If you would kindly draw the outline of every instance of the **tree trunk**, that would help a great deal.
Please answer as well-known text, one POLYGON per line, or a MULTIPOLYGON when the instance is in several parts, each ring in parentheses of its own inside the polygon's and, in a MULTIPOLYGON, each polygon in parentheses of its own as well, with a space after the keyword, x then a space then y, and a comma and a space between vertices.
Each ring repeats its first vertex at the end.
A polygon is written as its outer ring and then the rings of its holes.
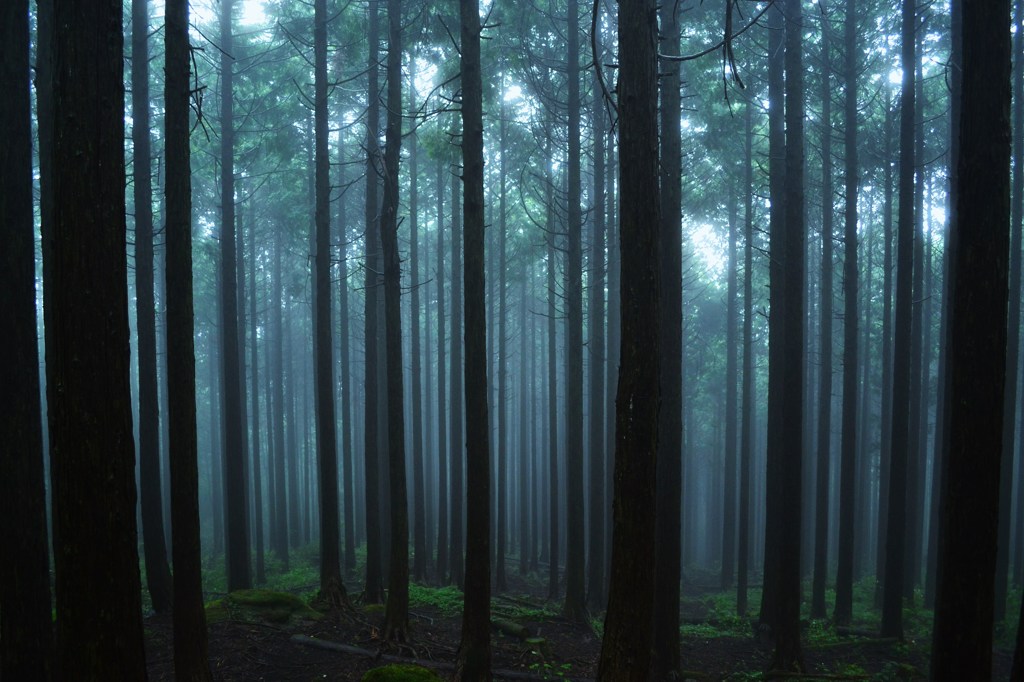
POLYGON ((450 372, 450 460, 451 522, 450 568, 452 584, 462 588, 464 579, 463 538, 464 483, 463 474, 465 435, 463 424, 463 372, 462 237, 462 217, 460 213, 461 204, 459 182, 452 180, 452 237, 451 241, 452 257, 451 269, 452 275, 451 333, 450 372))
POLYGON ((990 679, 992 672, 993 594, 998 534, 1000 470, 1003 447, 1003 395, 1006 361, 1010 195, 1010 84, 1011 78, 1010 1, 987 3, 963 3, 962 104, 959 132, 955 246, 952 274, 954 278, 951 325, 951 388, 950 439, 940 523, 938 578, 931 671, 935 680, 990 679))
POLYGON ((438 306, 437 313, 438 401, 438 512, 437 523, 438 527, 436 573, 437 583, 446 584, 448 569, 448 470, 447 457, 448 453, 446 407, 447 403, 445 354, 446 338, 445 307, 445 286, 443 210, 444 198, 444 165, 439 159, 436 170, 437 200, 437 264, 435 274, 438 306))
POLYGON ((616 403, 616 433, 613 537, 610 589, 597 680, 648 680, 650 671, 655 580, 655 499, 658 444, 661 358, 660 335, 647 333, 651 320, 661 320, 660 293, 661 266, 659 236, 660 223, 657 97, 657 37, 655 5, 649 0, 621 0, 619 12, 619 121, 622 290, 622 344, 616 403))
POLYGON ((53 2, 53 20, 46 37, 52 47, 52 67, 41 74, 43 88, 52 87, 52 114, 41 121, 52 141, 51 180, 52 213, 43 225, 44 307, 56 605, 56 679, 146 679, 136 518, 135 455, 132 424, 125 209, 124 110, 122 2, 110 0, 92 3, 53 2))
POLYGON ((465 226, 464 240, 465 260, 465 355, 467 497, 465 600, 461 636, 454 680, 481 682, 491 679, 490 612, 490 545, 489 531, 490 466, 487 400, 487 346, 485 334, 484 219, 484 170, 480 39, 481 29, 478 0, 460 0, 462 113, 462 143, 465 226))
MULTIPOLYGON (((0 374, 0 442, 5 443, 0 459, 0 543, 8 552, 0 568, 0 678, 11 680, 50 680, 54 653, 51 608, 38 350, 32 174, 32 126, 31 117, 29 1, 19 0, 0 5, 0 34, 6 38, 0 44, 0 85, 6 95, 0 99, 0 123, 7 136, 0 148, 0 265, 0 337, 4 341, 0 374)), ((51 30, 42 17, 53 9, 40 7, 40 39, 51 30)), ((40 110, 40 127, 52 125, 40 110)), ((40 161, 49 168, 50 163, 42 158, 46 150, 41 150, 40 161)), ((51 193, 47 177, 42 190, 51 193)), ((43 100, 42 86, 37 91, 43 100)))
MULTIPOLYGON (((753 370, 753 237, 754 233, 753 192, 747 191, 744 200, 744 297, 742 382, 739 507, 737 560, 737 614, 743 618, 747 614, 750 541, 750 510, 751 470, 754 451, 753 437, 755 402, 754 397, 756 377, 753 370)), ((744 171, 744 187, 753 187, 752 122, 753 103, 749 98, 745 104, 744 171)))

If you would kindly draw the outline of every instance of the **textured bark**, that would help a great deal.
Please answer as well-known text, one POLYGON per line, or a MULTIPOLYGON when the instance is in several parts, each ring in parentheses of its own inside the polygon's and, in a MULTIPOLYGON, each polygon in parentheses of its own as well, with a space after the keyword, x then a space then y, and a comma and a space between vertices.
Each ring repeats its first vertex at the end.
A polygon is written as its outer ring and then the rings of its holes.
MULTIPOLYGON (((0 128, 7 132, 0 148, 0 258, 0 350, 0 440, 5 446, 0 452, 0 545, 9 550, 0 568, 0 679, 49 681, 54 651, 50 590, 37 330, 32 175, 32 136, 29 49, 29 1, 17 0, 0 5, 0 87, 6 95, 0 99, 0 128)), ((47 27, 41 17, 41 34, 47 27)))
POLYGON ((487 346, 485 334, 484 215, 484 170, 480 39, 481 29, 478 0, 460 0, 462 112, 462 148, 465 226, 464 239, 465 263, 465 356, 467 499, 465 599, 461 636, 454 679, 474 682, 491 680, 490 609, 490 480, 489 427, 487 407, 487 346))
MULTIPOLYGON (((657 333, 661 351, 659 383, 662 403, 658 418, 658 449, 657 453, 655 583, 653 646, 651 675, 655 679, 669 679, 680 670, 679 612, 681 560, 680 526, 682 471, 682 336, 682 306, 681 193, 680 62, 663 59, 660 64, 660 125, 662 130, 660 156, 660 218, 658 244, 660 259, 657 264, 662 289, 657 333)), ((663 3, 659 10, 662 28, 661 49, 662 54, 680 54, 679 7, 674 3, 663 3)))
POLYGON ((190 62, 188 0, 168 0, 165 10, 165 143, 167 166, 166 197, 166 256, 168 407, 172 524, 172 554, 174 569, 173 637, 175 674, 178 681, 207 682, 212 679, 209 663, 202 581, 198 484, 193 290, 192 285, 191 188, 189 133, 190 62))
POLYGON ((959 133, 956 214, 956 244, 952 272, 955 282, 952 301, 951 332, 951 389, 950 438, 940 522, 938 578, 931 671, 934 680, 990 679, 992 673, 993 603, 998 531, 1000 471, 1003 448, 1002 412, 1006 360, 1010 197, 1011 89, 1010 1, 962 4, 963 32, 961 114, 959 133))
POLYGON ((380 229, 384 268, 385 320, 385 345, 387 372, 387 408, 390 529, 390 555, 388 575, 388 593, 384 625, 384 639, 393 642, 404 642, 408 637, 408 590, 409 568, 407 489, 406 472, 401 310, 401 267, 398 246, 399 171, 401 140, 401 0, 388 0, 387 123, 383 172, 384 190, 380 229))
POLYGON ((619 7, 619 123, 620 175, 622 340, 616 404, 616 434, 611 581, 597 680, 648 680, 650 669, 655 582, 654 569, 656 464, 658 443, 661 353, 659 334, 645 333, 651 321, 660 319, 660 250, 659 239, 660 213, 658 182, 657 39, 655 6, 651 0, 621 0, 619 7))
POLYGON ((54 2, 51 40, 52 72, 43 74, 43 87, 52 86, 53 117, 44 122, 52 139, 52 220, 43 223, 47 398, 49 423, 56 609, 56 678, 88 680, 146 679, 136 524, 135 454, 132 423, 126 246, 122 2, 113 0, 87 3, 62 0, 54 2))

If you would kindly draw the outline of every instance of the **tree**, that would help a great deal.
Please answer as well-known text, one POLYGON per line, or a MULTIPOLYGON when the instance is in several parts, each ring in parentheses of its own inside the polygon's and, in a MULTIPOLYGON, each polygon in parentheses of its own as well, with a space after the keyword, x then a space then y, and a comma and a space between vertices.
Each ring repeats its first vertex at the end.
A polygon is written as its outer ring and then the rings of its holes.
MULTIPOLYGON (((662 294, 658 332, 661 355, 660 391, 662 403, 658 418, 658 442, 655 531, 657 540, 655 552, 655 587, 652 674, 653 679, 667 679, 679 670, 679 612, 681 559, 680 526, 682 476, 682 335, 682 306, 681 199, 680 62, 664 58, 659 65, 663 74, 660 83, 661 106, 660 111, 661 139, 659 253, 658 267, 662 294)), ((680 53, 679 6, 673 2, 660 5, 662 54, 672 55, 680 53)))
POLYGON ((619 7, 619 70, 618 93, 619 123, 622 336, 616 406, 616 435, 611 576, 608 605, 598 671, 598 680, 647 680, 649 675, 654 599, 654 573, 656 464, 658 443, 661 353, 659 335, 646 333, 650 320, 659 320, 660 270, 650 265, 660 262, 659 227, 657 84, 657 36, 655 6, 650 0, 621 0, 619 7))
POLYGON ((51 173, 44 176, 53 209, 43 224, 43 239, 47 390, 50 440, 57 633, 56 677, 87 680, 146 679, 137 545, 135 463, 131 405, 125 204, 123 36, 120 30, 123 4, 119 1, 84 3, 54 1, 51 29, 52 68, 41 75, 43 87, 52 87, 52 116, 43 119, 52 143, 51 173))
POLYGON ((490 477, 489 428, 487 404, 487 348, 485 332, 484 217, 484 180, 482 86, 480 54, 481 27, 478 0, 460 0, 462 142, 465 228, 464 234, 465 276, 465 358, 467 498, 465 601, 455 680, 478 682, 491 679, 490 616, 490 477))
MULTIPOLYGON (((913 221, 914 143, 915 74, 913 68, 904 68, 902 78, 899 166, 899 193, 897 239, 896 302, 894 316, 893 386, 887 516, 881 635, 902 638, 902 600, 905 565, 904 548, 906 525, 907 452, 909 441, 909 413, 911 382, 910 378, 912 282, 914 227, 913 221)), ((916 43, 914 38, 915 2, 904 0, 902 5, 901 64, 915 65, 916 43)))
POLYGON ((437 288, 437 312, 438 402, 438 421, 437 425, 438 437, 438 526, 436 576, 439 583, 444 583, 447 575, 448 559, 448 464, 447 422, 445 413, 446 399, 445 336, 444 255, 443 205, 444 201, 444 171, 442 163, 439 159, 436 170, 437 198, 437 263, 435 275, 437 288))
POLYGON ((167 561, 162 513, 161 486, 154 288, 152 198, 149 93, 149 56, 148 52, 149 0, 132 0, 132 135, 133 157, 136 296, 139 392, 138 427, 140 500, 147 582, 154 611, 165 612, 171 608, 171 577, 167 561))
POLYGON ((845 168, 844 263, 843 269, 844 313, 842 426, 839 503, 838 567, 836 581, 835 622, 840 625, 848 625, 852 617, 852 595, 855 529, 854 524, 856 484, 857 423, 858 311, 858 224, 857 201, 858 195, 857 76, 858 72, 857 7, 856 0, 849 0, 847 4, 844 31, 845 66, 844 70, 845 168))
POLYGON ((233 58, 232 14, 234 0, 225 0, 220 7, 220 96, 221 138, 220 161, 221 175, 220 248, 221 364, 223 391, 223 414, 225 434, 224 471, 224 488, 227 546, 226 562, 228 591, 251 588, 252 584, 250 560, 250 534, 248 526, 248 509, 242 412, 238 317, 234 182, 233 58))
POLYGON ((409 576, 407 487, 405 463, 405 429, 400 288, 401 284, 401 267, 398 249, 399 165, 401 141, 401 0, 388 0, 388 16, 389 38, 387 64, 387 126, 383 164, 384 192, 380 226, 383 262, 385 305, 385 344, 387 375, 387 406, 390 519, 390 558, 388 576, 388 593, 384 626, 384 637, 386 641, 403 642, 408 638, 408 582, 409 576))
POLYGON ((566 593, 563 608, 564 615, 576 621, 586 621, 584 560, 583 431, 583 391, 582 228, 580 164, 580 108, 578 0, 569 0, 567 23, 568 132, 567 191, 567 248, 565 268, 566 350, 566 390, 565 394, 566 436, 566 577, 566 593))
POLYGON ((963 35, 960 140, 957 175, 956 242, 952 272, 955 283, 952 300, 950 369, 951 387, 950 437, 940 521, 938 576, 931 674, 936 681, 991 677, 993 602, 998 532, 1000 469, 1003 450, 1002 412, 1006 357, 1010 214, 1010 124, 1011 80, 1010 3, 1005 1, 980 4, 965 2, 962 6, 963 35))
POLYGON ((379 241, 379 204, 378 200, 379 168, 379 47, 378 42, 379 0, 370 0, 368 36, 369 52, 367 76, 368 80, 367 101, 365 223, 364 239, 365 255, 365 368, 364 454, 367 549, 366 576, 363 598, 368 603, 381 603, 383 599, 379 496, 378 375, 379 352, 378 323, 379 241))
POLYGON ((315 81, 314 108, 315 144, 315 248, 314 274, 315 284, 315 330, 314 343, 316 407, 317 457, 319 468, 320 557, 320 594, 332 605, 339 606, 347 602, 347 595, 341 577, 336 421, 334 405, 333 355, 331 325, 330 185, 328 147, 327 15, 326 0, 316 0, 314 7, 314 59, 315 81))
POLYGON ((207 650, 207 635, 202 584, 198 480, 193 290, 192 281, 191 188, 189 130, 190 65, 188 0, 169 0, 165 9, 165 137, 167 169, 166 192, 166 254, 168 405, 172 524, 174 662, 177 679, 198 682, 212 680, 207 650))
POLYGON ((0 45, 0 86, 6 94, 0 101, 0 125, 6 133, 0 146, 0 277, 0 337, 4 341, 0 370, 0 441, 5 444, 0 457, 0 543, 11 551, 0 567, 0 678, 49 681, 53 655, 53 643, 46 516, 36 310, 32 172, 32 132, 30 92, 29 9, 27 0, 0 5, 0 35, 6 36, 0 45))

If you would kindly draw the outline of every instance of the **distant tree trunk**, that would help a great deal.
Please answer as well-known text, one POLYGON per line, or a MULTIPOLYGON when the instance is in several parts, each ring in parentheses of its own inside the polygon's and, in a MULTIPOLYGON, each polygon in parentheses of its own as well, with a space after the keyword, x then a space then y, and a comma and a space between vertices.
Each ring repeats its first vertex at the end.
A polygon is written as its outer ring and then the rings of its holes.
POLYGON ((364 445, 365 509, 367 544, 366 577, 363 598, 366 603, 383 603, 383 584, 381 560, 381 518, 379 500, 379 481, 378 389, 379 340, 378 330, 379 234, 379 203, 378 199, 379 167, 379 0, 369 0, 368 55, 368 88, 366 154, 365 228, 364 235, 365 257, 364 267, 365 279, 364 329, 365 333, 364 445))
POLYGON ((225 0, 220 7, 220 58, 221 177, 220 246, 221 348, 225 441, 223 464, 227 546, 226 561, 228 591, 251 588, 252 584, 250 561, 250 538, 248 526, 248 499, 245 477, 245 456, 243 439, 240 364, 238 336, 238 315, 234 188, 233 71, 232 13, 234 0, 225 0))
POLYGON ((138 339, 138 425, 140 502, 147 584, 154 611, 161 613, 170 610, 172 582, 167 560, 162 513, 160 457, 159 414, 156 356, 156 328, 154 290, 152 192, 149 97, 149 61, 148 44, 149 22, 149 0, 132 0, 132 125, 137 335, 138 339))
POLYGON ((250 224, 249 253, 249 318, 251 342, 250 361, 252 368, 251 400, 252 410, 252 451, 251 455, 254 498, 254 512, 256 567, 256 582, 262 585, 265 581, 264 534, 261 447, 259 408, 259 373, 258 369, 256 305, 257 293, 255 276, 256 264, 256 252, 255 248, 256 236, 255 229, 256 223, 254 218, 250 224))
MULTIPOLYGON (((537 450, 533 442, 530 426, 536 422, 535 418, 530 419, 529 406, 529 396, 533 385, 532 376, 533 365, 527 338, 528 281, 532 273, 526 258, 521 258, 520 314, 519 323, 520 344, 519 389, 519 450, 521 457, 519 469, 519 574, 525 576, 530 569, 531 564, 535 565, 534 539, 536 535, 535 529, 531 529, 531 521, 535 521, 535 514, 531 508, 531 504, 536 498, 539 491, 537 481, 537 450), (533 478, 533 486, 529 484, 531 474, 533 478)), ((534 328, 530 326, 530 336, 532 340, 534 328)))
POLYGON ((940 522, 938 578, 931 671, 934 680, 990 679, 992 674, 993 594, 998 534, 1000 469, 1003 452, 1003 393, 1006 365, 1010 188, 1010 84, 1011 78, 1010 1, 962 4, 963 33, 961 110, 957 180, 956 226, 951 327, 951 386, 950 441, 940 522))
MULTIPOLYGON (((746 191, 744 201, 744 302, 741 419, 739 517, 738 521, 737 612, 742 618, 747 614, 750 541, 750 503, 751 471, 754 447, 753 438, 755 401, 754 397, 756 377, 753 370, 753 238, 754 232, 753 191, 746 191)), ((753 188, 752 119, 753 102, 749 100, 745 103, 744 174, 744 187, 753 188)))
POLYGON ((785 159, 785 229, 781 254, 772 258, 782 260, 783 311, 778 321, 782 326, 782 403, 778 415, 781 420, 779 476, 774 492, 779 498, 775 519, 768 518, 768 524, 778 523, 778 569, 774 583, 765 582, 765 591, 777 591, 777 616, 774 629, 775 649, 769 670, 790 672, 803 670, 799 623, 800 613, 800 540, 801 498, 803 397, 804 295, 805 256, 804 191, 804 101, 802 48, 802 0, 787 0, 785 7, 785 122, 786 136, 785 159))
POLYGON ((732 589, 735 574, 736 552, 736 489, 737 457, 737 369, 738 359, 737 336, 737 203, 735 183, 727 189, 728 235, 728 261, 726 277, 726 343, 724 463, 724 478, 722 488, 723 502, 721 534, 722 556, 720 585, 723 592, 732 589))
POLYGON ((485 334, 484 215, 484 170, 480 39, 481 29, 478 0, 460 0, 462 113, 462 143, 465 226, 464 240, 465 260, 465 340, 466 362, 465 374, 466 420, 467 501, 465 599, 461 636, 454 679, 469 682, 485 681, 491 679, 490 612, 490 556, 489 519, 490 477, 489 432, 487 404, 487 347, 485 334))
POLYGON ((348 601, 341 575, 340 534, 335 403, 334 398, 334 366, 331 327, 331 279, 330 188, 328 147, 327 14, 326 0, 314 0, 314 52, 315 88, 314 100, 315 136, 315 238, 314 273, 315 288, 314 307, 316 313, 314 339, 317 451, 319 482, 320 566, 320 595, 335 607, 348 601))
POLYGON ((585 559, 584 535, 583 454, 583 400, 582 230, 580 159, 580 109, 578 0, 569 0, 567 20, 568 126, 567 179, 567 246, 565 272, 566 346, 566 381, 565 404, 566 434, 566 529, 567 539, 566 574, 566 592, 563 608, 564 615, 573 620, 584 621, 586 616, 584 563, 585 559))
POLYGON ((879 479, 876 556, 876 576, 875 607, 881 607, 883 578, 885 572, 886 542, 886 531, 888 522, 889 484, 892 439, 893 347, 892 338, 893 314, 893 265, 892 202, 893 187, 892 178, 892 108, 889 88, 886 86, 885 97, 884 165, 883 212, 883 312, 882 329, 881 424, 879 466, 879 479))
MULTIPOLYGON (((681 559, 680 527, 682 474, 682 350, 682 337, 681 166, 680 97, 681 65, 677 61, 661 60, 658 66, 662 74, 660 82, 660 124, 662 132, 660 154, 660 211, 657 236, 659 259, 656 267, 661 285, 660 315, 657 319, 657 342, 660 348, 660 374, 657 379, 661 396, 661 408, 657 418, 658 431, 655 535, 656 539, 654 577, 652 679, 671 679, 680 669, 679 611, 681 559)), ((672 55, 680 53, 679 5, 672 3, 662 3, 659 9, 661 24, 661 53, 672 55)), ((623 166, 622 172, 636 172, 623 166)))
MULTIPOLYGON (((545 196, 547 235, 547 257, 546 268, 547 290, 547 368, 549 440, 548 444, 549 464, 549 553, 548 600, 557 600, 559 593, 559 555, 560 549, 559 518, 558 411, 557 393, 556 302, 557 295, 555 274, 557 251, 555 247, 555 223, 553 197, 554 191, 554 176, 549 166, 545 183, 545 196)), ((546 158, 551 158, 551 116, 546 116, 545 121, 545 144, 546 158)))
POLYGON ((438 306, 437 311, 438 405, 438 523, 436 573, 437 583, 445 584, 448 572, 448 469, 447 458, 448 454, 446 408, 447 403, 445 354, 446 338, 445 307, 445 287, 443 211, 444 199, 444 166, 442 161, 438 160, 436 171, 437 199, 437 263, 435 275, 438 306))
MULTIPOLYGON (((841 625, 848 625, 852 619, 854 556, 857 463, 858 337, 858 257, 857 210, 858 188, 857 121, 857 78, 858 72, 857 7, 856 0, 847 0, 844 33, 844 88, 845 92, 844 113, 845 192, 843 285, 844 291, 844 336, 841 458, 840 462, 838 560, 834 620, 841 625)), ((866 376, 863 389, 867 393, 868 387, 866 376)))
POLYGON ((53 21, 46 39, 52 47, 52 67, 41 76, 42 88, 52 87, 52 115, 42 121, 52 142, 51 170, 43 182, 52 181, 52 220, 43 223, 44 307, 56 605, 56 679, 105 680, 146 680, 136 519, 135 460, 131 401, 125 203, 123 40, 121 1, 74 3, 54 1, 53 21))
POLYGON ((169 0, 165 7, 165 144, 167 164, 166 199, 166 257, 168 409, 172 523, 174 667, 177 679, 198 682, 211 681, 202 585, 198 483, 193 291, 192 287, 191 198, 189 127, 190 70, 191 58, 188 34, 188 0, 169 0))
MULTIPOLYGON (((282 260, 282 228, 279 224, 275 228, 274 241, 273 290, 272 300, 273 356, 274 387, 273 398, 274 445, 275 525, 276 546, 274 550, 282 564, 282 568, 287 571, 289 567, 289 539, 288 510, 285 473, 286 467, 285 411, 284 384, 285 371, 283 359, 284 328, 282 310, 283 305, 282 260)), ((294 430, 295 426, 289 419, 289 429, 294 430)))
POLYGON ((497 440, 497 518, 495 544, 495 589, 498 593, 507 591, 506 564, 505 559, 508 528, 508 408, 507 404, 508 378, 507 318, 508 314, 507 297, 507 271, 508 267, 507 248, 508 236, 507 231, 506 182, 508 153, 506 148, 507 130, 507 110, 503 96, 501 100, 499 122, 499 210, 498 226, 499 252, 499 272, 496 278, 499 290, 498 299, 498 313, 497 352, 495 356, 497 363, 497 419, 498 423, 497 440))
POLYGON ((821 197, 821 242, 819 353, 820 359, 819 370, 816 479, 816 496, 814 508, 814 542, 811 617, 821 619, 826 617, 825 589, 827 581, 828 562, 829 497, 832 429, 833 271, 833 216, 834 206, 832 168, 832 122, 831 118, 832 90, 832 75, 829 36, 830 27, 824 27, 821 38, 821 100, 822 104, 821 161, 822 182, 821 197))
MULTIPOLYGON (((54 652, 50 589, 37 331, 32 174, 32 146, 29 5, 28 0, 17 0, 0 5, 0 86, 5 94, 0 100, 0 125, 7 135, 0 147, 0 269, 0 338, 4 341, 0 373, 0 442, 5 443, 0 458, 0 545, 8 551, 0 567, 0 677, 9 680, 50 680, 54 652)), ((52 30, 41 18, 40 37, 52 30)), ((40 127, 53 124, 41 115, 40 127)))
MULTIPOLYGON (((769 287, 769 310, 767 432, 764 557, 763 585, 775 585, 777 580, 779 555, 779 533, 781 526, 777 521, 779 499, 777 489, 780 484, 782 457, 780 442, 782 423, 781 419, 783 366, 781 356, 784 340, 782 333, 783 299, 783 282, 782 258, 772 254, 769 260, 769 281, 778 284, 769 287)), ((770 203, 769 226, 769 244, 771 252, 781 251, 785 222, 784 206, 785 174, 784 63, 784 29, 782 9, 777 5, 768 11, 769 44, 768 49, 768 138, 769 150, 768 173, 770 203)), ((760 625, 770 631, 776 627, 778 594, 774 589, 763 589, 759 617, 760 625)))
MULTIPOLYGON (((343 562, 344 572, 349 575, 355 571, 355 479, 352 446, 353 432, 352 387, 353 374, 351 370, 349 316, 348 221, 346 207, 346 194, 343 190, 337 200, 339 208, 339 242, 341 246, 339 257, 339 324, 340 384, 342 455, 344 548, 343 562)), ((346 187, 344 154, 343 149, 344 135, 339 136, 339 171, 338 186, 346 187)))
MULTIPOLYGON (((588 278, 589 308, 588 320, 589 338, 588 347, 589 357, 589 490, 590 500, 588 558, 588 607, 595 612, 600 611, 606 603, 607 591, 605 568, 605 510, 604 489, 605 467, 604 382, 605 362, 604 314, 605 224, 604 202, 605 162, 604 155, 606 111, 601 90, 595 73, 592 102, 593 152, 593 194, 591 198, 592 228, 590 267, 588 278)), ((595 38, 598 48, 597 61, 600 54, 600 32, 595 38)))
POLYGON ((451 535, 450 558, 451 583, 462 588, 464 579, 463 536, 463 521, 464 493, 463 470, 465 439, 463 423, 463 316, 462 293, 463 280, 462 255, 462 224, 460 190, 460 182, 452 181, 452 236, 451 240, 452 260, 451 266, 452 278, 451 331, 450 370, 450 446, 451 535))
POLYGON ((401 309, 401 268, 398 244, 399 170, 401 144, 402 92, 401 63, 401 0, 388 0, 387 121, 383 174, 384 190, 380 229, 382 247, 385 303, 385 330, 387 377, 387 416, 389 451, 390 554, 388 576, 388 593, 384 625, 384 640, 392 642, 404 642, 408 637, 408 593, 409 571, 407 487, 406 474, 401 309))
MULTIPOLYGON (((414 489, 413 531, 414 549, 413 576, 419 583, 425 579, 428 554, 426 546, 426 507, 424 497, 425 489, 424 476, 425 452, 423 434, 422 352, 420 346, 420 281, 418 214, 418 142, 413 132, 410 147, 410 194, 409 215, 410 229, 411 315, 410 326, 411 348, 412 436, 413 485, 414 489)), ((410 86, 410 109, 414 109, 412 98, 415 88, 410 86)))
POLYGON ((619 78, 618 85, 620 172, 622 343, 616 403, 616 433, 611 580, 597 680, 648 680, 650 672, 655 585, 656 462, 658 449, 661 358, 660 335, 648 333, 650 320, 661 320, 660 297, 661 261, 659 238, 660 222, 658 148, 657 33, 655 7, 651 0, 621 0, 619 12, 619 78))
MULTIPOLYGON (((914 230, 913 218, 914 142, 915 75, 912 68, 903 69, 901 100, 898 227, 895 321, 895 344, 893 364, 893 387, 891 425, 890 471, 888 493, 883 605, 881 635, 902 638, 902 603, 905 562, 907 463, 910 393, 912 279, 914 230)), ((915 3, 911 0, 903 0, 901 64, 914 64, 916 49, 914 31, 916 18, 915 3)))

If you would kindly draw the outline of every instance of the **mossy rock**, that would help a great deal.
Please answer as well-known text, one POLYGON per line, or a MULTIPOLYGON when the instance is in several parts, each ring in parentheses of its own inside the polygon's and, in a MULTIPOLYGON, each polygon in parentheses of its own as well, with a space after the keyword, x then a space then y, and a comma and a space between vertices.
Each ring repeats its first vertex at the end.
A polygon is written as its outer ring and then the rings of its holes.
POLYGON ((362 682, 443 682, 443 678, 433 671, 417 665, 405 664, 392 664, 367 671, 362 678, 362 682))
POLYGON ((300 598, 292 594, 267 590, 239 590, 229 594, 223 598, 209 602, 206 606, 207 621, 212 623, 228 620, 240 620, 250 622, 267 622, 285 625, 294 619, 317 620, 323 615, 312 609, 300 598))

